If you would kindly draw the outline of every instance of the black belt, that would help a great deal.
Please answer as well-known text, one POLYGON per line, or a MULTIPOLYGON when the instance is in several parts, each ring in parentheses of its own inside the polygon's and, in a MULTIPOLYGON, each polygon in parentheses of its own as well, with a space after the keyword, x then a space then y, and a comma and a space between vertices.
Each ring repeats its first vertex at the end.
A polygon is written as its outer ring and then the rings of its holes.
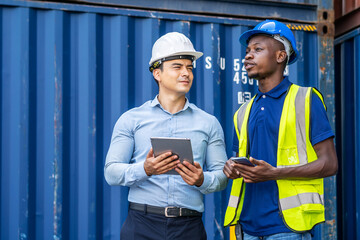
POLYGON ((130 202, 129 208, 135 210, 140 211, 161 215, 168 217, 174 217, 193 216, 202 216, 202 213, 198 212, 199 211, 192 210, 185 208, 171 207, 160 207, 143 204, 136 203, 130 202))

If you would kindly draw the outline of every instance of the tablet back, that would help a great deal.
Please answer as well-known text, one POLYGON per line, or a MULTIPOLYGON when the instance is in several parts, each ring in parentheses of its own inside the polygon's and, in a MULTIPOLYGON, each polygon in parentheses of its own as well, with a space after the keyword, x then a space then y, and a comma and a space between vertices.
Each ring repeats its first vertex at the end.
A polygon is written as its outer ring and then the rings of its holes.
MULTIPOLYGON (((187 138, 175 138, 155 137, 151 137, 151 142, 153 149, 155 157, 156 157, 166 152, 171 151, 173 154, 178 156, 180 161, 187 161, 193 164, 193 155, 191 145, 191 140, 187 138)), ((167 174, 179 174, 174 170, 172 170, 166 173, 167 174)))

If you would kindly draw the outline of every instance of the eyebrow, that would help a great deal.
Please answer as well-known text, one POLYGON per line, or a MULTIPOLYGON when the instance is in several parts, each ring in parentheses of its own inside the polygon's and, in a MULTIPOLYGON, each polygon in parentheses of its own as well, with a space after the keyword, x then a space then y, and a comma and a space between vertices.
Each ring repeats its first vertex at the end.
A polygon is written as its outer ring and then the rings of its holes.
MULTIPOLYGON (((172 63, 171 67, 172 66, 184 66, 184 64, 178 63, 172 63)), ((187 67, 191 67, 189 66, 193 67, 193 65, 191 64, 187 65, 185 66, 187 67)))
POLYGON ((256 43, 252 43, 252 45, 258 45, 263 43, 260 42, 254 42, 256 43))

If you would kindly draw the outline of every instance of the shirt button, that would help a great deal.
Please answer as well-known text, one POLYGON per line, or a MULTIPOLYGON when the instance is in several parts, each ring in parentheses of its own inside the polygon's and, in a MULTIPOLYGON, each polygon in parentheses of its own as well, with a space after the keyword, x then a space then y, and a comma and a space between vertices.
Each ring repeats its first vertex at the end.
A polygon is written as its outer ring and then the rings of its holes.
POLYGON ((266 98, 266 95, 261 96, 264 98, 266 98))
POLYGON ((262 112, 264 109, 264 107, 261 107, 262 112))

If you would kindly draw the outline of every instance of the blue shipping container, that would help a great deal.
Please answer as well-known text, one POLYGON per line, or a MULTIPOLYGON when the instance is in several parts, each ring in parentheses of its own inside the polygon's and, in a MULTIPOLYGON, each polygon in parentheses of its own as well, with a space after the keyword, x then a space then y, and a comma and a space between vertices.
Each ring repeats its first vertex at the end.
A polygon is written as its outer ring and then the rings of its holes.
MULTIPOLYGON (((252 97, 257 87, 257 82, 248 78, 242 63, 246 50, 237 42, 240 34, 257 24, 256 20, 212 17, 121 8, 39 2, 3 0, 0 4, 0 65, 1 69, 0 92, 1 105, 0 116, 0 193, 0 239, 119 239, 120 228, 127 214, 127 187, 109 187, 104 180, 103 171, 105 157, 110 141, 113 125, 123 112, 153 98, 157 92, 157 86, 148 70, 148 62, 150 58, 152 45, 159 36, 171 31, 181 31, 192 40, 197 50, 204 52, 204 56, 196 64, 194 84, 189 95, 190 101, 218 118, 225 132, 228 156, 232 156, 233 114, 241 103, 252 97)), ((333 64, 328 51, 322 46, 332 47, 332 39, 320 37, 312 24, 303 25, 292 23, 300 54, 299 61, 288 69, 290 80, 301 85, 318 87, 325 95, 330 120, 334 125, 334 113, 332 69, 333 64)), ((222 227, 231 184, 226 191, 207 195, 205 199, 205 213, 203 218, 209 239, 229 239, 229 231, 222 227)), ((327 178, 326 183, 326 223, 316 227, 316 240, 328 235, 332 239, 336 238, 336 217, 335 178, 327 178)))
POLYGON ((360 108, 360 48, 360 27, 348 33, 335 39, 335 54, 336 106, 336 110, 337 116, 336 120, 337 142, 337 151, 339 158, 338 191, 338 221, 339 229, 338 231, 339 239, 360 239, 360 222, 359 218, 360 210, 360 178, 359 174, 360 164, 360 108))

